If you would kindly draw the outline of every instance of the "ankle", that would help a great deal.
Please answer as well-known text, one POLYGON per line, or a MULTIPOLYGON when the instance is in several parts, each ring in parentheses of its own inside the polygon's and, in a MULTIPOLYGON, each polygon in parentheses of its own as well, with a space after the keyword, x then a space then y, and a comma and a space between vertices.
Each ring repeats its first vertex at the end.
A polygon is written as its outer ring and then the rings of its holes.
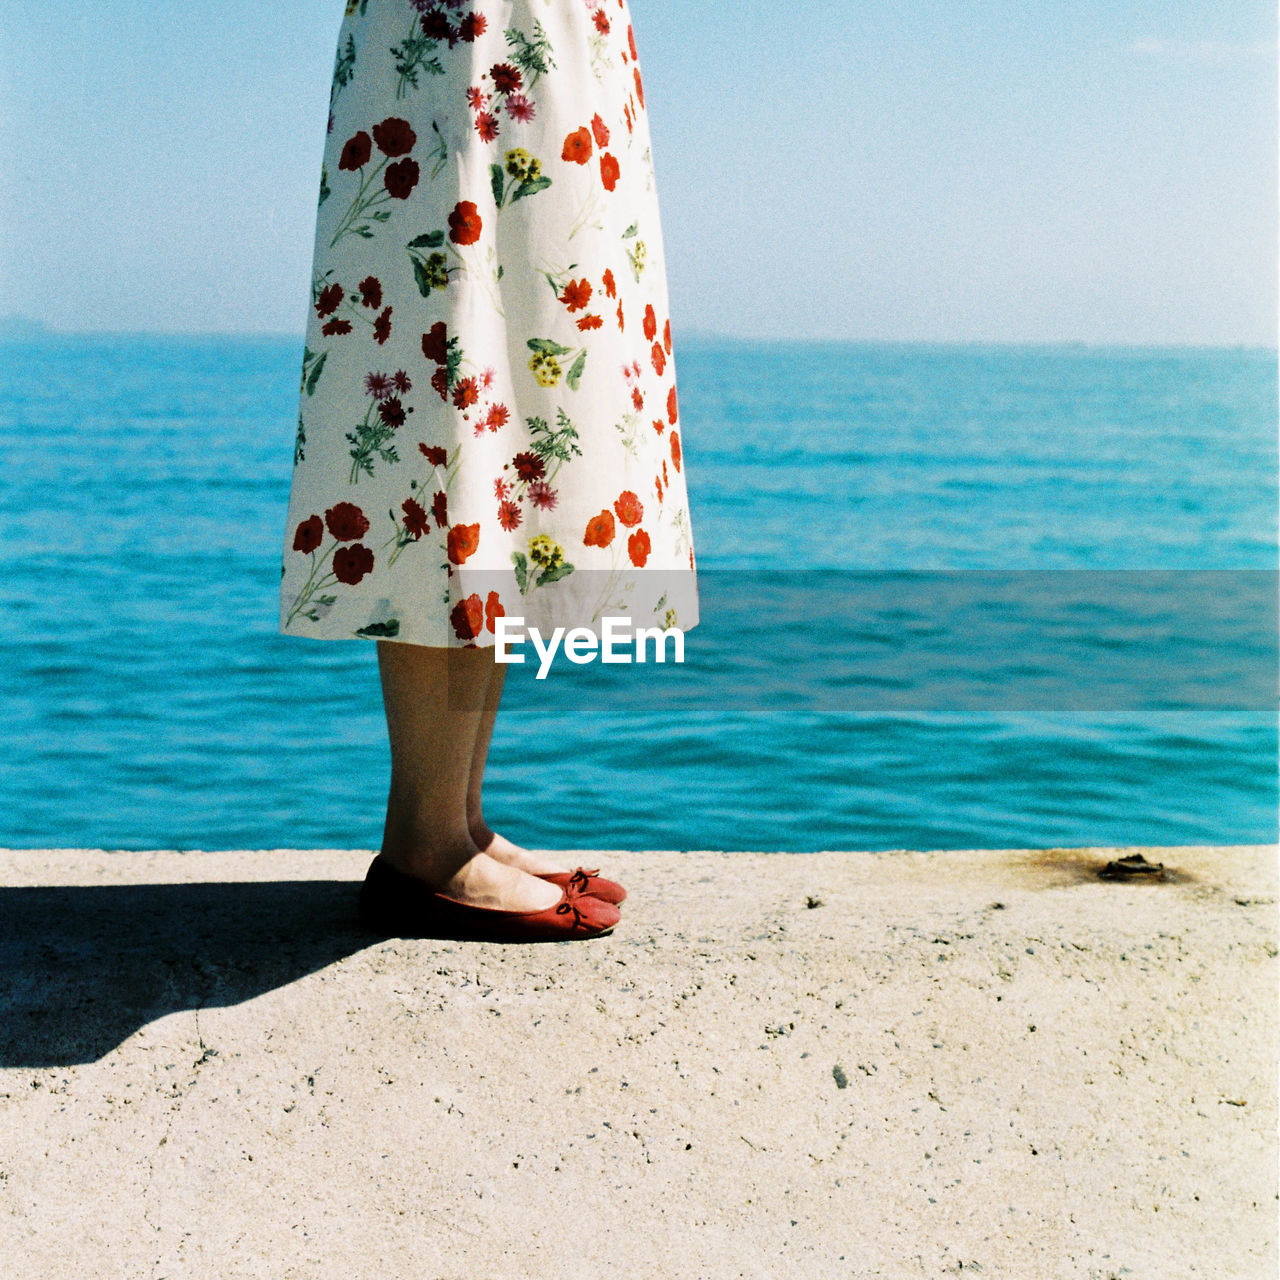
POLYGON ((482 852, 468 835, 456 836, 451 839, 441 839, 438 834, 421 839, 406 838, 398 833, 393 837, 384 838, 379 855, 383 861, 397 870, 436 885, 449 881, 482 852))
POLYGON ((470 837, 478 849, 485 850, 494 841, 496 834, 487 824, 482 815, 468 819, 468 826, 470 837))

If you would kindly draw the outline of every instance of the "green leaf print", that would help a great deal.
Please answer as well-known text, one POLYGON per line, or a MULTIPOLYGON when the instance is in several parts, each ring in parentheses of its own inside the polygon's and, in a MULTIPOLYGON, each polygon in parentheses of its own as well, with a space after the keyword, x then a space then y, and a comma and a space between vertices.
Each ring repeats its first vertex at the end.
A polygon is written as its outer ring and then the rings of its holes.
POLYGON ((406 247, 411 249, 416 248, 440 248, 444 242, 444 233, 441 229, 423 234, 410 241, 406 247))
POLYGON ((532 417, 527 420, 531 435, 531 449, 545 460, 555 459, 561 462, 568 462, 574 454, 581 456, 581 450, 576 443, 578 432, 562 408, 557 409, 558 429, 552 430, 544 418, 532 417))
POLYGON ((566 562, 545 570, 541 575, 538 585, 545 585, 563 578, 574 572, 574 566, 566 562))
POLYGON ((316 353, 304 347, 303 377, 306 394, 311 397, 315 392, 328 355, 327 351, 316 353))
POLYGON ((516 187, 511 196, 512 202, 526 197, 549 187, 552 183, 552 179, 543 175, 538 177, 523 180, 516 187))
POLYGON ((572 389, 577 390, 579 386, 579 382, 585 365, 586 355, 585 347, 578 355, 566 375, 566 382, 572 389))
POLYGON ((392 442, 396 429, 386 421, 379 409, 379 403, 375 400, 366 411, 365 419, 356 425, 352 432, 346 433, 345 439, 354 446, 349 452, 353 460, 348 483, 357 484, 361 472, 373 476, 373 460, 375 455, 390 463, 398 463, 400 459, 397 449, 392 442))
POLYGON ((500 208, 504 205, 505 191, 505 178, 503 165, 494 162, 490 167, 492 193, 496 206, 500 208))
POLYGON ((572 349, 561 345, 549 339, 532 338, 526 343, 531 349, 542 354, 555 356, 569 353, 572 349))
POLYGON ((512 558, 518 587, 522 595, 527 592, 528 568, 527 560, 524 554, 519 552, 514 552, 512 558))
POLYGON ((357 629, 354 634, 363 637, 393 637, 399 635, 400 625, 399 619, 390 619, 384 622, 374 623, 362 628, 357 629))
POLYGON ((526 75, 526 89, 531 88, 540 76, 556 66, 551 54, 552 46, 540 22, 535 20, 533 24, 533 35, 532 39, 515 27, 507 28, 504 33, 506 40, 512 46, 511 59, 526 75))
POLYGON ((331 110, 340 92, 352 80, 356 59, 356 50, 353 36, 349 34, 346 43, 340 48, 336 58, 331 90, 330 104, 331 110))
POLYGON ((425 36, 418 27, 415 16, 415 24, 409 35, 399 44, 392 47, 389 51, 396 60, 395 69, 398 75, 395 97, 402 98, 409 87, 419 89, 419 74, 442 75, 446 72, 435 52, 437 40, 425 36))

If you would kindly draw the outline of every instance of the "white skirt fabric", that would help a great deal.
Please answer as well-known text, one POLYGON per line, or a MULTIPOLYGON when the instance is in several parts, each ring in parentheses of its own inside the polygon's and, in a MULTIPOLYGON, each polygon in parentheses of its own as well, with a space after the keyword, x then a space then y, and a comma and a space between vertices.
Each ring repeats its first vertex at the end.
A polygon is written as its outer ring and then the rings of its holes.
POLYGON ((603 617, 626 618, 636 627, 690 628, 698 622, 698 601, 660 220, 641 74, 627 0, 348 0, 338 39, 317 217, 311 292, 280 591, 280 632, 319 639, 377 638, 440 647, 492 645, 497 616, 522 617, 548 635, 558 626, 600 632, 603 617))

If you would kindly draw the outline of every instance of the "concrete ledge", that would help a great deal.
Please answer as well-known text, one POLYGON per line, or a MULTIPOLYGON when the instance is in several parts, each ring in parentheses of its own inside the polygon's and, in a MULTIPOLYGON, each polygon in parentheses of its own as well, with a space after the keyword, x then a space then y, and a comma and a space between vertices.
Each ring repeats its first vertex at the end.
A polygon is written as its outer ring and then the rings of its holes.
POLYGON ((1165 883, 1099 881, 1096 870, 1126 850, 775 854, 638 852, 565 855, 623 880, 631 893, 613 936, 586 942, 515 946, 365 938, 350 915, 369 851, 107 852, 87 849, 0 852, 0 1276, 338 1280, 546 1280, 910 1277, 1274 1280, 1277 1270, 1277 853, 1271 847, 1140 850, 1172 873, 1165 883))

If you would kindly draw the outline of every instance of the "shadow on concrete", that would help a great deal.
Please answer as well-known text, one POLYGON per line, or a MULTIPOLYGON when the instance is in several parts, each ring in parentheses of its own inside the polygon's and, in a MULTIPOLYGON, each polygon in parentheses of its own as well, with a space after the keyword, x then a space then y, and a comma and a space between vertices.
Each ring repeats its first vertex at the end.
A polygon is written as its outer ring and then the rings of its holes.
POLYGON ((68 1066, 99 1060, 145 1024, 174 1011, 235 1004, 291 982, 364 948, 376 940, 360 930, 355 913, 359 882, 330 880, 0 888, 0 1067, 68 1066))

